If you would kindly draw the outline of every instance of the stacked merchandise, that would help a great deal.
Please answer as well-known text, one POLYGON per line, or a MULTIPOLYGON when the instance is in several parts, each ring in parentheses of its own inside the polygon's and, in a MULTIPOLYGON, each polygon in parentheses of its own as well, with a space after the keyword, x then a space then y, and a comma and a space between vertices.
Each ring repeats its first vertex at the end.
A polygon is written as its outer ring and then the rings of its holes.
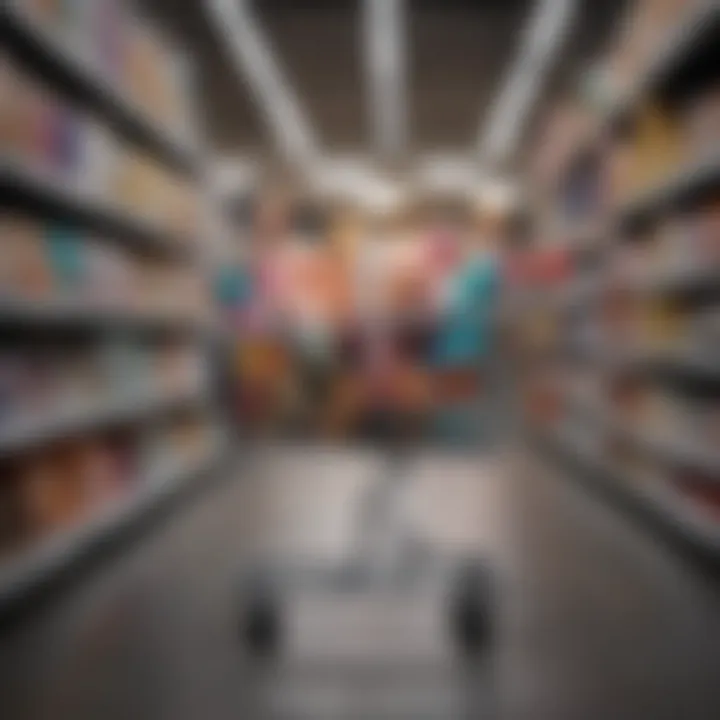
POLYGON ((0 233, 2 237, 3 263, 0 269, 0 298, 8 311, 11 306, 31 312, 35 308, 70 313, 90 309, 95 313, 108 315, 121 313, 139 320, 175 321, 191 325, 207 319, 208 305, 203 285, 193 267, 131 252, 114 242, 111 236, 102 237, 78 224, 72 225, 27 215, 5 213, 0 219, 0 233))
POLYGON ((107 519, 123 518, 128 509, 135 510, 138 498, 143 499, 175 482, 180 475, 205 464, 213 448, 214 439, 205 418, 195 414, 183 415, 150 430, 132 425, 93 433, 87 437, 48 441, 36 450, 15 454, 0 461, 2 478, 0 510, 2 514, 0 545, 5 593, 14 592, 8 580, 21 581, 26 574, 28 559, 43 558, 52 547, 72 548, 72 540, 86 535, 88 529, 107 519))
POLYGON ((60 187, 78 201, 130 217, 179 243, 188 243, 197 236, 199 213, 198 196, 189 180, 166 169, 152 157, 136 151, 114 135, 96 119, 69 103, 55 90, 34 77, 9 56, 0 56, 0 155, 13 170, 52 187, 60 187))
MULTIPOLYGON (((0 604, 14 600, 130 521, 215 460, 219 449, 219 430, 209 399, 205 334, 197 332, 211 321, 208 288, 189 245, 200 236, 201 189, 192 170, 168 156, 168 137, 188 136, 189 93, 183 83, 182 62, 118 0, 30 0, 10 3, 2 10, 10 41, 0 60, 0 145, 3 185, 8 191, 0 217, 0 604)), ((187 156, 181 143, 169 155, 187 156)))
POLYGON ((716 2, 665 1, 636 3, 604 75, 609 102, 596 110, 595 133, 577 131, 580 141, 574 154, 558 149, 558 166, 544 175, 537 215, 539 233, 553 235, 565 245, 570 258, 570 277, 550 291, 551 321, 558 351, 554 366, 537 366, 535 382, 551 386, 559 412, 550 421, 535 414, 533 421, 630 496, 704 548, 720 551, 720 348, 718 331, 720 316, 720 7, 716 2), (559 228, 594 228, 594 238, 562 232, 559 228))
POLYGON ((288 219, 293 210, 273 205, 272 223, 268 223, 261 204, 246 257, 245 278, 235 273, 224 276, 221 291, 228 315, 241 331, 235 353, 239 391, 237 401, 246 428, 262 432, 293 431, 345 438, 385 433, 376 427, 392 427, 388 433, 411 428, 415 438, 439 425, 440 406, 460 404, 460 399, 475 399, 477 371, 473 368, 471 378, 442 370, 449 340, 441 350, 440 336, 458 337, 466 311, 459 312, 452 303, 460 304, 470 283, 466 278, 464 261, 475 246, 471 220, 418 220, 403 213, 383 218, 346 207, 330 209, 321 229, 296 228, 288 219))
POLYGON ((191 106, 186 90, 187 76, 186 69, 177 54, 134 13, 127 0, 9 0, 6 11, 10 23, 23 26, 30 36, 44 46, 43 52, 61 54, 65 63, 82 73, 97 79, 126 103, 173 137, 188 142, 192 133, 191 106))
POLYGON ((123 407, 132 418, 139 408, 160 406, 164 403, 191 400, 200 396, 208 385, 202 357, 195 345, 184 342, 154 344, 146 342, 110 338, 104 341, 62 343, 36 340, 28 344, 13 343, 12 347, 0 349, 0 392, 2 405, 0 419, 0 447, 4 452, 43 440, 50 434, 67 432, 69 424, 86 422, 92 426, 104 419, 111 422, 121 419, 123 407))
POLYGON ((561 363, 560 347, 566 343, 555 320, 559 305, 564 298, 553 289, 566 286, 571 273, 572 258, 564 247, 559 247, 540 242, 513 250, 508 272, 507 313, 512 320, 511 325, 512 344, 516 359, 519 390, 526 413, 534 422, 548 424, 555 422, 561 409, 561 403, 556 390, 557 385, 568 372, 567 363, 561 363))

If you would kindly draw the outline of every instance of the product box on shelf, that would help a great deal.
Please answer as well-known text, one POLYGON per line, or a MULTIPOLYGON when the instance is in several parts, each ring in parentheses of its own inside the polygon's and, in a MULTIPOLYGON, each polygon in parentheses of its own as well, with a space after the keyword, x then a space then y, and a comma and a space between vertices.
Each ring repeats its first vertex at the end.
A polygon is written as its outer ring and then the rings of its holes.
POLYGON ((133 308, 133 304, 135 300, 134 265, 133 261, 128 254, 108 243, 96 243, 87 246, 88 282, 86 296, 88 300, 92 299, 94 306, 103 309, 128 311, 133 308))
POLYGON ((92 515, 99 507, 115 502, 127 490, 127 486, 135 472, 130 459, 126 455, 131 451, 117 441, 113 443, 106 439, 82 440, 75 444, 73 461, 75 472, 80 481, 82 497, 86 515, 92 515))
POLYGON ((637 316, 636 335, 638 339, 638 344, 644 349, 654 354, 661 355, 676 348, 681 340, 688 320, 687 312, 680 306, 671 300, 660 298, 639 302, 637 316))
POLYGON ((0 158, 36 178, 55 183, 64 192, 69 191, 108 201, 108 190, 110 186, 110 174, 118 143, 96 121, 89 118, 54 91, 20 69, 7 57, 0 55, 0 158))
POLYGON ((181 343, 177 345, 169 345, 159 349, 156 355, 155 374, 158 380, 158 387, 164 388, 167 393, 180 394, 184 392, 202 388, 205 380, 205 364, 202 350, 193 345, 181 343))
POLYGON ((14 382, 6 396, 7 407, 5 416, 6 426, 12 426, 16 420, 21 420, 25 417, 37 417, 47 410, 53 396, 54 383, 50 366, 51 358, 36 347, 18 352, 13 349, 9 349, 4 352, 4 359, 5 371, 14 382))
POLYGON ((170 425, 169 430, 168 441, 174 452, 188 463, 197 462, 209 452, 211 441, 211 433, 208 418, 203 415, 202 411, 194 410, 188 414, 180 417, 170 425))
POLYGON ((694 515, 710 523, 715 527, 720 523, 720 475, 705 472, 694 469, 685 469, 677 473, 673 479, 673 483, 685 499, 688 507, 692 510, 694 515))
POLYGON ((687 156, 700 160, 709 157, 720 158, 720 83, 716 83, 714 87, 695 98, 691 99, 684 111, 682 120, 685 137, 687 156))
POLYGON ((648 102, 638 112, 633 136, 634 156, 634 163, 631 169, 631 192, 641 193, 649 189, 653 189, 670 176, 682 163, 685 156, 682 129, 677 119, 669 114, 665 109, 648 102))
POLYGON ((67 527, 77 516, 80 504, 78 479, 68 462, 67 450, 62 445, 32 453, 23 459, 19 466, 19 484, 22 519, 27 541, 31 542, 67 527))
POLYGON ((212 449, 212 433, 209 421, 202 411, 190 410, 156 424, 145 435, 140 455, 144 476, 150 478, 164 478, 167 472, 181 472, 184 468, 188 469, 205 458, 212 449))
POLYGON ((29 300, 44 300, 50 296, 52 289, 52 270, 49 263, 44 240, 42 226, 36 221, 18 216, 4 215, 0 217, 0 247, 2 254, 0 265, 0 298, 6 301, 29 300))
POLYGON ((681 398, 662 386, 655 384, 643 386, 644 398, 644 409, 642 425, 637 426, 639 430, 648 436, 659 439, 671 437, 681 429, 685 418, 681 398))
POLYGON ((129 25, 123 71, 124 84, 129 95, 139 107, 174 136, 179 137, 183 135, 187 127, 186 89, 183 85, 179 60, 157 33, 147 28, 147 24, 136 18, 129 25))
POLYGON ((52 362, 51 373, 55 374, 56 389, 55 393, 56 397, 55 403, 58 408, 78 406, 82 408, 88 407, 94 407, 102 401, 107 401, 108 395, 109 380, 100 363, 96 346, 80 344, 67 347, 58 347, 54 349, 55 355, 52 362))
POLYGON ((128 402, 134 399, 139 402, 152 396, 156 392, 155 383, 156 376, 153 366, 154 358, 161 350, 145 343, 135 342, 125 339, 110 339, 98 347, 99 361, 105 377, 109 395, 114 398, 118 398, 128 402))
POLYGON ((118 495, 126 491, 133 482, 137 472, 134 458, 133 439, 126 435, 116 434, 112 436, 63 441, 50 447, 33 451, 17 461, 17 485, 20 501, 20 516, 25 543, 31 543, 86 522, 105 505, 115 502, 118 495))
POLYGON ((123 156, 127 151, 126 147, 101 123, 94 120, 84 123, 82 140, 84 153, 84 162, 79 187, 82 197, 90 198, 114 207, 119 205, 115 197, 115 188, 117 184, 117 177, 123 156))
POLYGON ((121 206, 143 217, 148 221, 185 238, 191 238, 197 230, 198 214, 198 201, 196 192, 182 179, 175 176, 151 158, 129 150, 121 155, 113 189, 113 195, 121 206))
POLYGON ((90 72, 106 83, 123 98, 132 102, 156 120, 169 121, 181 109, 176 99, 179 89, 171 71, 173 64, 172 54, 164 42, 158 36, 147 29, 145 22, 134 16, 126 0, 10 0, 16 12, 29 24, 40 31, 64 53, 75 61, 88 67, 90 72))
POLYGON ((606 160, 603 172, 603 193, 606 199, 606 205, 609 210, 614 212, 619 210, 632 197, 635 190, 634 182, 635 166, 635 147, 629 138, 617 138, 610 146, 606 155, 606 160))
POLYGON ((84 5, 87 16, 84 23, 86 35, 89 41, 86 53, 90 64, 113 86, 122 89, 122 74, 127 52, 127 36, 129 31, 130 17, 127 0, 76 0, 84 5))
POLYGON ((96 119, 90 119, 54 92, 20 70, 6 57, 0 56, 0 158, 34 177, 55 184, 61 193, 76 193, 79 201, 87 200, 98 201, 123 210, 131 217, 154 224, 162 230, 189 238, 196 234, 200 215, 199 195, 185 178, 179 177, 148 155, 135 151, 118 140, 96 119))
POLYGON ((51 102, 47 91, 21 71, 7 55, 3 54, 0 58, 0 153, 4 161, 22 161, 31 166, 39 164, 48 151, 49 140, 50 136, 47 119, 49 114, 47 107, 51 102))
POLYGON ((86 281, 87 275, 85 264, 85 246, 86 240, 77 228, 55 224, 49 224, 44 227, 44 238, 47 257, 54 283, 53 291, 56 297, 71 297, 76 294, 86 281))

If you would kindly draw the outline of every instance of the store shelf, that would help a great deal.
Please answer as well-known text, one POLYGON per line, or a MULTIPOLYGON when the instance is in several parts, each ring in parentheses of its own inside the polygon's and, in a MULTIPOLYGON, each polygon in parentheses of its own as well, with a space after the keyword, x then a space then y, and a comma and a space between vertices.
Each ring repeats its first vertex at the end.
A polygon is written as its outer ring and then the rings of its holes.
POLYGON ((166 164, 184 173, 198 175, 200 166, 198 154, 190 149, 133 105, 99 73, 94 71, 84 62, 62 47, 48 32, 37 26, 15 2, 5 2, 0 9, 0 21, 4 43, 24 64, 70 98, 98 115, 117 132, 129 141, 144 149, 166 164))
POLYGON ((46 411, 36 416, 14 421, 6 425, 0 425, 0 456, 5 456, 29 449, 56 440, 147 418, 156 414, 193 404, 197 405, 205 402, 205 395, 198 390, 179 393, 169 394, 135 393, 110 399, 106 398, 101 402, 83 406, 69 407, 67 409, 51 412, 46 411))
POLYGON ((720 266, 705 265, 701 266, 672 269, 648 273, 633 279, 633 286, 645 292, 655 294, 682 294, 690 292, 703 292, 709 290, 720 289, 720 266))
POLYGON ((99 239, 121 242, 139 252, 152 255, 179 257, 188 255, 190 251, 189 241, 104 200, 73 189, 69 184, 29 169, 14 161, 2 158, 0 162, 0 192, 3 207, 24 209, 70 223, 74 223, 97 231, 99 239))
POLYGON ((659 457, 665 458, 671 462, 715 474, 720 484, 720 453, 714 451, 710 448, 703 447, 695 441, 691 442, 681 438, 663 437, 636 429, 629 429, 630 433, 637 442, 659 457))
POLYGON ((696 506, 668 483, 658 479, 656 483, 640 482, 616 469, 608 468, 608 472, 613 476, 615 486, 630 497, 632 501, 643 506, 671 530, 693 544, 717 555, 720 551, 720 523, 713 522, 696 506))
POLYGON ((617 226, 624 228, 652 219, 660 214, 687 204, 692 201, 720 188, 720 154, 714 153, 709 156, 693 161, 679 171, 652 188, 639 194, 625 205, 617 214, 617 226))
POLYGON ((720 41, 720 4, 715 0, 696 0, 687 11, 684 18, 670 29, 666 40, 642 79, 639 88, 640 92, 651 92, 664 89, 673 84, 683 67, 692 61, 693 57, 699 50, 720 41))
POLYGON ((720 363, 710 357, 704 357, 700 354, 689 351, 675 352, 628 349, 611 350, 606 348, 596 347, 592 354, 594 358, 608 369, 647 374, 663 377, 689 381, 695 385, 708 388, 720 387, 720 363))
POLYGON ((695 441, 685 438, 667 435, 662 437, 656 432, 647 431, 642 425, 619 420, 611 416, 606 409, 601 408, 597 400, 574 393, 565 396, 570 406, 596 421, 599 427, 616 436, 630 439, 632 443, 659 459, 664 459, 674 464, 697 469, 716 475, 720 484, 720 453, 695 441))
POLYGON ((662 375, 705 394, 712 393, 715 397, 720 391, 720 362, 710 357, 688 351, 669 353, 655 359, 651 368, 662 375))
POLYGON ((166 314, 162 315, 121 309, 106 309, 95 307, 89 302, 37 301, 10 301, 0 297, 0 329, 18 329, 24 332, 33 330, 98 332, 115 331, 149 334, 210 334, 211 328, 206 328, 200 320, 166 314))
POLYGON ((720 383, 720 365, 717 361, 689 351, 677 352, 657 351, 629 348, 611 349, 606 346, 598 346, 587 352, 592 352, 592 356, 608 368, 684 376, 711 383, 720 383))
POLYGON ((612 127, 625 118, 650 94, 667 91, 685 79, 684 69, 691 64, 697 55, 720 40, 720 4, 715 0, 696 0, 685 12, 685 16, 668 30, 664 41, 658 44, 658 50, 649 66, 640 75, 632 87, 610 107, 602 123, 604 128, 612 127))
POLYGON ((666 38, 658 44, 659 50, 646 70, 641 73, 630 89, 625 92, 602 113, 594 127, 584 135, 562 165, 565 172, 584 155, 592 151, 634 112, 649 94, 666 91, 676 85, 682 87, 689 84, 686 71, 698 54, 705 53, 712 54, 716 45, 720 42, 720 4, 715 0, 696 0, 680 22, 674 24, 666 33, 666 38))
MULTIPOLYGON (((23 529, 12 551, 7 546, 0 560, 0 613, 25 606, 24 601, 115 540, 201 474, 215 467, 228 444, 219 442, 222 429, 208 387, 199 385, 172 393, 162 391, 160 382, 127 387, 124 396, 112 391, 80 404, 81 393, 68 393, 52 407, 29 414, 7 408, 0 426, 0 458, 4 463, 45 462, 48 444, 70 438, 82 440, 89 457, 97 446, 97 433, 116 428, 131 430, 128 450, 144 470, 127 479, 112 497, 84 509, 82 516, 46 537, 29 539, 23 529), (195 449, 210 451, 201 457, 180 442, 192 442, 186 426, 211 441, 195 449)), ((49 23, 39 23, 22 0, 0 2, 0 33, 7 56, 42 99, 45 89, 54 94, 45 101, 54 107, 55 97, 70 114, 68 121, 81 132, 88 123, 103 133, 98 143, 98 162, 113 162, 115 153, 138 153, 138 161, 159 165, 158 194, 167 188, 166 207, 172 194, 172 177, 184 184, 181 192, 201 191, 205 179, 201 150, 175 116, 165 125, 131 96, 127 84, 105 69, 109 64, 92 63, 83 49, 91 46, 97 56, 103 48, 96 36, 88 43, 81 25, 74 24, 81 41, 70 43, 49 23)), ((41 165, 13 152, 0 154, 0 209, 7 215, 17 213, 42 223, 59 223, 86 233, 88 241, 108 243, 134 254, 133 261, 148 264, 147 272, 161 266, 172 274, 181 261, 183 276, 206 271, 190 231, 174 222, 150 196, 141 209, 112 192, 103 192, 107 183, 95 182, 94 168, 79 167, 77 172, 46 172, 41 165)), ((76 342, 95 344, 107 333, 132 351, 137 343, 151 351, 159 335, 182 333, 182 344, 200 347, 217 331, 208 316, 190 318, 182 298, 160 297, 152 309, 144 310, 143 297, 122 297, 112 307, 79 287, 59 297, 27 298, 0 297, 0 333, 6 345, 25 344, 39 338, 52 344, 50 363, 64 356, 76 342)), ((168 73, 180 68, 160 39, 152 42, 168 73)), ((59 493, 68 477, 57 477, 59 493)), ((72 352, 64 361, 76 365, 72 352)))
MULTIPOLYGON (((716 297, 720 296, 720 266, 704 265, 647 272, 621 281, 622 285, 647 295, 660 295, 701 298, 716 297)), ((550 309, 562 312, 588 308, 600 298, 604 290, 616 284, 596 275, 566 282, 563 286, 547 292, 546 297, 527 304, 527 310, 546 311, 550 309)), ((619 365, 668 364, 693 366, 698 365, 698 371, 707 374, 712 372, 712 362, 699 363, 689 358, 666 358, 662 356, 654 357, 651 353, 641 352, 603 351, 597 348, 606 363, 619 365)))
POLYGON ((664 528, 681 537, 693 546, 716 557, 720 554, 720 523, 715 523, 670 485, 660 480, 654 485, 636 480, 601 458, 583 452, 567 433, 550 431, 542 433, 542 441, 576 465, 580 471, 584 470, 583 477, 592 481, 623 503, 659 522, 664 528))
POLYGON ((106 542, 157 506, 164 498, 179 490, 187 483, 213 467, 220 455, 219 451, 210 453, 202 460, 192 463, 185 463, 168 468, 148 478, 135 493, 100 512, 86 523, 41 542, 0 565, 0 610, 4 609, 37 587, 51 580, 94 548, 106 542))
MULTIPOLYGON (((720 453, 695 439, 689 426, 685 435, 661 435, 644 424, 631 425, 609 411, 602 397, 573 396, 565 390, 561 392, 570 415, 565 427, 542 432, 543 437, 567 459, 571 459, 575 473, 623 504, 654 518, 657 524, 720 559, 720 522, 712 518, 713 512, 674 484, 691 468, 710 481, 720 480, 720 453), (611 437, 640 452, 658 472, 646 478, 610 463, 606 450, 611 437)), ((652 59, 627 92, 590 127, 562 166, 568 184, 578 183, 584 178, 572 172, 593 152, 600 157, 605 144, 632 132, 633 117, 647 104, 656 102, 671 111, 703 91, 717 75, 717 50, 720 45, 720 3, 715 0, 699 0, 687 4, 683 14, 660 38, 652 59)), ((691 157, 690 150, 666 176, 648 177, 650 184, 635 194, 624 193, 622 205, 605 214, 602 250, 610 250, 615 243, 641 237, 642 232, 672 216, 700 208, 720 191, 720 147, 707 148, 691 157)), ((591 371, 612 379, 615 374, 641 376, 691 395, 707 397, 720 391, 720 363, 688 339, 677 339, 675 351, 653 343, 637 344, 640 339, 628 336, 626 342, 586 342, 575 349, 591 362, 591 371)), ((720 268, 699 262, 693 265, 646 268, 644 274, 626 279, 627 286, 641 294, 687 300, 685 307, 715 299, 720 295, 720 268)), ((602 282, 593 287, 590 281, 578 280, 554 291, 556 329, 562 342, 568 332, 578 333, 576 325, 562 325, 564 309, 595 305, 602 282)), ((567 235, 572 240, 590 236, 581 226, 567 235)), ((567 209, 556 196, 554 213, 562 219, 567 209)), ((608 272, 607 266, 599 265, 600 272, 608 272)), ((558 195, 558 187, 548 187, 558 195)), ((607 277, 608 286, 616 281, 607 277)))

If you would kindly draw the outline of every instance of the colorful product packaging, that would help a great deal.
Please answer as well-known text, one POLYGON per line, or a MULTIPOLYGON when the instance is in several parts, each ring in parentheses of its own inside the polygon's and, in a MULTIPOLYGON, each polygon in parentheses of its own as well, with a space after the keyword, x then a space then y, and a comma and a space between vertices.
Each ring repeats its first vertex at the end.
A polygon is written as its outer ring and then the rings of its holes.
POLYGON ((45 227, 44 236, 47 256, 53 279, 55 291, 60 298, 72 297, 81 293, 86 279, 86 273, 84 251, 84 239, 78 230, 67 226, 52 224, 45 227))

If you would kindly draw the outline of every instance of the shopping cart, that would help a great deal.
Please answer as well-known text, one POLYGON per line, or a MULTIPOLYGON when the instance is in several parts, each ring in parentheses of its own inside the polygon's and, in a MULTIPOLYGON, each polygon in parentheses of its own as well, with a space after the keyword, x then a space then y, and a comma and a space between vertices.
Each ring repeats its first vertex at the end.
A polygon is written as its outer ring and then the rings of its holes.
POLYGON ((237 610, 240 636, 249 658, 260 660, 276 659, 302 632, 302 614, 299 609, 311 605, 318 609, 322 640, 333 642, 339 638, 358 647, 367 646, 369 635, 406 634, 402 642, 407 647, 407 636, 420 635, 412 625, 415 609, 421 597, 443 629, 444 642, 454 656, 470 660, 484 656, 492 640, 493 589, 490 569, 484 559, 440 550, 406 527, 398 517, 399 499, 413 479, 408 471, 407 448, 396 443, 386 450, 379 475, 358 504, 351 550, 343 560, 333 563, 287 554, 281 557, 255 558, 245 564, 240 575, 237 610), (384 615, 385 624, 378 624, 377 618, 384 615))

